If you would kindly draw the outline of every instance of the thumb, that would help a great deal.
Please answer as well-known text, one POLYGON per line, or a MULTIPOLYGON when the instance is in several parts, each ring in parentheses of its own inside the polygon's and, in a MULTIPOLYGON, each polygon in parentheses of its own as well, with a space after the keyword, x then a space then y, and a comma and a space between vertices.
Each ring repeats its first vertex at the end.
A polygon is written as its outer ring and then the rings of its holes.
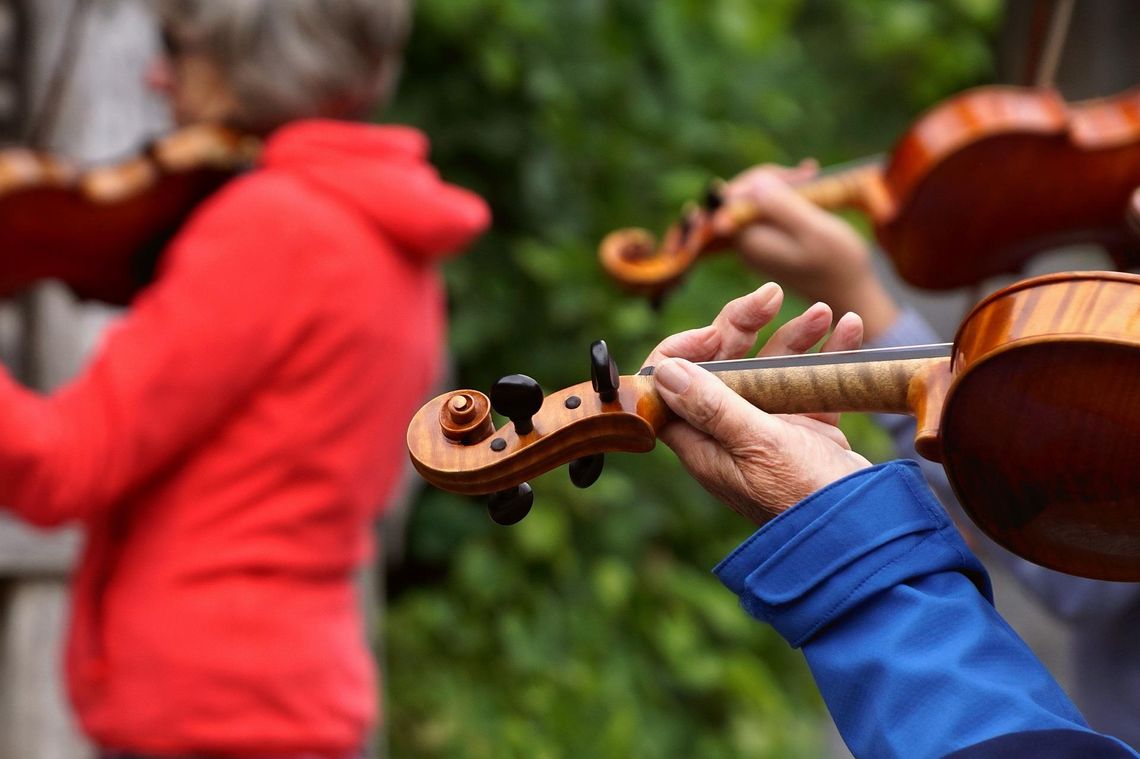
POLYGON ((697 429, 716 439, 724 447, 729 450, 765 444, 777 437, 775 420, 746 401, 709 372, 683 359, 671 358, 664 361, 654 369, 655 384, 663 400, 679 417, 697 429))

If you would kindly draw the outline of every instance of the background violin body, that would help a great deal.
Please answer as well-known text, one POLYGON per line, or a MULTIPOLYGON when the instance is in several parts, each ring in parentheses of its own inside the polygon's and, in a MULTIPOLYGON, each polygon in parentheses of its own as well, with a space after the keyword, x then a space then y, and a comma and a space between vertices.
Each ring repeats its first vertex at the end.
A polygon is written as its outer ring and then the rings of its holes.
MULTIPOLYGON (((919 288, 948 289, 975 284, 990 276, 1018 271, 1036 253, 1065 244, 1088 242, 1105 245, 1117 268, 1128 268, 1140 261, 1140 240, 1125 221, 1129 198, 1140 183, 1140 88, 1113 97, 1069 105, 1054 91, 992 86, 966 91, 939 104, 919 118, 902 137, 884 166, 862 166, 802 183, 795 188, 819 206, 833 210, 851 208, 866 214, 883 249, 903 279, 919 288)), ((676 283, 701 254, 726 242, 711 232, 711 213, 724 202, 714 196, 667 233, 663 246, 655 251, 652 236, 642 230, 618 230, 603 241, 599 253, 604 269, 620 283, 655 297, 676 283)), ((728 208, 734 223, 739 227, 757 220, 755 210, 739 201, 728 208)))
POLYGON ((253 161, 259 149, 258 140, 212 126, 193 126, 155 141, 139 156, 117 164, 81 170, 65 160, 22 149, 0 150, 0 297, 12 295, 37 280, 49 278, 63 281, 80 297, 124 305, 152 276, 159 252, 197 204, 253 161))
MULTIPOLYGON (((747 401, 772 413, 870 411, 909 414, 917 419, 916 449, 926 458, 942 462, 964 508, 985 532, 1005 547, 1034 562, 1073 574, 1112 580, 1140 580, 1140 406, 1140 275, 1108 272, 1052 274, 1017 283, 982 300, 961 325, 953 345, 898 351, 860 351, 702 364, 747 401)), ((620 378, 602 345, 595 344, 591 358, 592 380, 546 396, 530 378, 514 374, 497 382, 489 399, 477 390, 460 390, 437 397, 418 412, 408 429, 408 446, 415 467, 430 483, 458 493, 493 493, 492 516, 507 524, 527 514, 533 496, 525 480, 571 461, 571 477, 578 486, 589 486, 601 471, 600 455, 610 451, 641 452, 653 448, 657 432, 671 417, 648 374, 620 378), (496 431, 489 415, 492 407, 513 421, 496 431)))
POLYGON ((919 287, 939 289, 970 285, 992 275, 1016 272, 1036 253, 1065 244, 1090 242, 1105 245, 1118 269, 1136 265, 1140 242, 1126 222, 1129 198, 1140 183, 1140 88, 1114 97, 1068 106, 1056 92, 987 87, 956 97, 922 117, 901 139, 882 177, 894 204, 871 210, 878 238, 903 278, 919 287))

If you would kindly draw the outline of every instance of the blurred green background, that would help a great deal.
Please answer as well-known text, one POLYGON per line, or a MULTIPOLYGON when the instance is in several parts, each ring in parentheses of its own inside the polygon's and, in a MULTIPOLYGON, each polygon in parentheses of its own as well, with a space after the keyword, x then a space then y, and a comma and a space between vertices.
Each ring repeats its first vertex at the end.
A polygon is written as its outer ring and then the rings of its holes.
MULTIPOLYGON (((399 97, 384 119, 419 125, 433 138, 433 158, 445 177, 483 193, 494 209, 495 227, 469 254, 448 266, 456 385, 486 390, 503 373, 526 372, 552 391, 587 379, 589 342, 605 337, 623 371, 631 373, 661 336, 709 322, 722 304, 764 282, 726 255, 697 269, 659 311, 613 287, 596 264, 596 244, 611 229, 634 225, 662 231, 713 176, 730 176, 760 161, 791 163, 812 155, 825 165, 885 151, 922 109, 958 90, 993 79, 991 43, 1002 13, 998 0, 420 0, 399 97)), ((394 757, 817 757, 823 753, 820 702, 800 657, 770 630, 748 619, 708 570, 751 532, 746 524, 698 489, 664 447, 645 456, 611 455, 599 483, 579 492, 561 470, 534 481, 536 508, 518 527, 500 528, 489 521, 482 502, 425 488, 413 511, 406 559, 391 573, 385 622, 389 744, 394 757)), ((862 417, 849 415, 843 423, 855 447, 875 459, 890 457, 885 439, 862 417)))

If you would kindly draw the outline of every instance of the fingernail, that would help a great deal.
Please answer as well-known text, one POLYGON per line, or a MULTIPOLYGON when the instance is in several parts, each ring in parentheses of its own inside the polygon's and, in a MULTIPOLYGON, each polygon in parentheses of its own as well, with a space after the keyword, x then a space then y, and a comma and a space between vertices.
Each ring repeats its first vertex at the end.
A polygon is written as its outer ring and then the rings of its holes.
POLYGON ((691 382, 687 367, 683 366, 681 361, 676 359, 667 359, 656 367, 654 374, 656 384, 667 391, 676 394, 683 394, 687 389, 691 382))
POLYGON ((756 294, 761 300, 761 305, 765 306, 770 305, 781 291, 781 289, 777 283, 773 282, 769 282, 757 289, 756 294))
POLYGON ((831 312, 830 306, 823 302, 816 302, 807 310, 815 312, 812 318, 826 318, 830 321, 832 315, 831 312))

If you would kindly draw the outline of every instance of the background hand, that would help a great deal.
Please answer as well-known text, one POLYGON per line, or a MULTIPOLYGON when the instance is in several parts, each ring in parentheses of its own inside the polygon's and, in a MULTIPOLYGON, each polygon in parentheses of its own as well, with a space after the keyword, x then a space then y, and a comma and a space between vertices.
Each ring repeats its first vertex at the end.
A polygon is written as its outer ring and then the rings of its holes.
MULTIPOLYGON (((727 202, 744 201, 755 207, 760 219, 736 232, 731 242, 750 266, 777 280, 809 300, 827 303, 838 313, 854 311, 863 318, 867 337, 875 338, 889 327, 898 316, 897 306, 875 275, 868 245, 852 227, 836 215, 818 208, 795 192, 791 185, 811 179, 819 172, 816 162, 808 160, 793 168, 766 164, 747 170, 729 182, 722 191, 727 202)), ((725 210, 714 217, 714 227, 728 232, 734 226, 725 210)))
MULTIPOLYGON (((663 399, 679 417, 661 430, 658 437, 677 453, 679 459, 706 490, 755 523, 762 524, 818 489, 869 464, 866 459, 852 451, 843 434, 834 425, 837 415, 770 415, 746 403, 712 374, 690 362, 744 357, 754 343, 758 330, 772 320, 782 303, 783 293, 771 282, 755 292, 726 304, 711 326, 668 337, 651 354, 646 363, 654 365, 657 388, 663 399)), ((831 309, 819 302, 777 330, 758 355, 779 355, 804 352, 826 335, 831 322, 831 309)), ((841 318, 821 350, 852 350, 861 345, 863 329, 859 316, 850 313, 841 318)))

